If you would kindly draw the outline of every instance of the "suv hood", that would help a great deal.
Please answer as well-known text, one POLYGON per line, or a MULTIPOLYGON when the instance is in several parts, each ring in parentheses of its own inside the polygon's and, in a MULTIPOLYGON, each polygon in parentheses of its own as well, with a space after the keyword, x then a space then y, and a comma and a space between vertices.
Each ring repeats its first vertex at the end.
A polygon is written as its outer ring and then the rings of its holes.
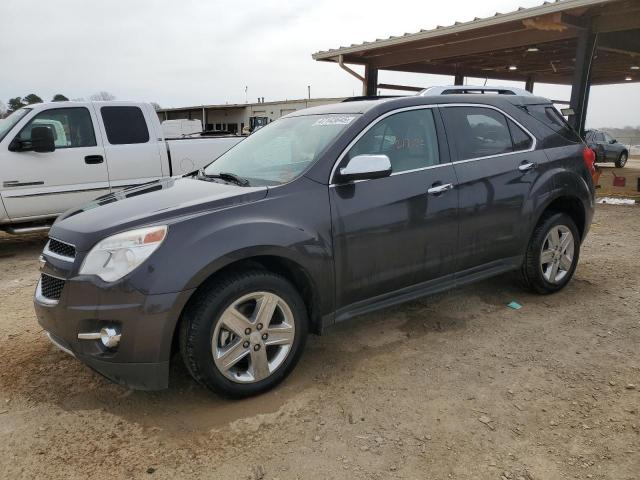
POLYGON ((70 210, 59 217, 50 230, 50 236, 73 244, 79 252, 89 250, 99 240, 119 232, 144 226, 168 222, 177 217, 191 215, 259 200, 266 197, 268 187, 242 187, 234 185, 190 178, 168 178, 123 190, 99 198, 81 208, 70 210))

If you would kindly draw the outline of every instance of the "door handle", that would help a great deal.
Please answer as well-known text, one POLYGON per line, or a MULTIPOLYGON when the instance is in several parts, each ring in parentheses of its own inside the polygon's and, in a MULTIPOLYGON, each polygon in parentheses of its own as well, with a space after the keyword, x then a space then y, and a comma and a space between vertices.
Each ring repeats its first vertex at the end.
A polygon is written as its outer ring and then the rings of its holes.
POLYGON ((85 156, 85 160, 84 158, 86 164, 99 164, 104 162, 103 156, 99 155, 88 155, 90 156, 85 156))
POLYGON ((518 166, 518 170, 522 172, 525 172, 536 168, 536 163, 528 162, 523 162, 518 166))
POLYGON ((449 183, 447 184, 435 184, 430 188, 427 191, 428 194, 433 195, 437 195, 452 189, 454 188, 453 184, 449 183))

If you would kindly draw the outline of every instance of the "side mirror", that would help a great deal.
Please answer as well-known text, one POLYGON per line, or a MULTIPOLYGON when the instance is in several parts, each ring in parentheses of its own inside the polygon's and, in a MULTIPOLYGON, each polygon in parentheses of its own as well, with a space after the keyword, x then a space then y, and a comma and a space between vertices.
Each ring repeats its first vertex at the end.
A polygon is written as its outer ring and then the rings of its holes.
POLYGON ((31 147, 33 151, 40 153, 53 152, 55 149, 55 143, 53 134, 52 130, 48 127, 43 126, 34 127, 31 131, 31 147))
POLYGON ((365 154, 356 156, 350 159, 346 166, 340 168, 338 180, 341 182, 347 182, 356 180, 373 179, 381 178, 389 176, 392 171, 391 163, 387 155, 373 155, 365 154))
POLYGON ((617 140, 615 139, 611 139, 609 143, 612 144, 616 144, 617 142, 617 140))

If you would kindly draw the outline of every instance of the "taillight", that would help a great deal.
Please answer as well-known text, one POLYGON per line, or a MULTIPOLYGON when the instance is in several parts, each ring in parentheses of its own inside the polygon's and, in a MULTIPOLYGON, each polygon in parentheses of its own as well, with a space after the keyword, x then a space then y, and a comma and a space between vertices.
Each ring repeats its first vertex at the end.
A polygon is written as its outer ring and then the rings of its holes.
POLYGON ((595 164, 596 156, 594 150, 588 147, 584 147, 583 152, 583 158, 586 166, 592 177, 595 172, 595 164))
POLYGON ((595 166, 596 155, 594 150, 588 147, 584 147, 583 152, 583 156, 584 162, 589 172, 595 187, 598 188, 600 174, 599 173, 595 166))

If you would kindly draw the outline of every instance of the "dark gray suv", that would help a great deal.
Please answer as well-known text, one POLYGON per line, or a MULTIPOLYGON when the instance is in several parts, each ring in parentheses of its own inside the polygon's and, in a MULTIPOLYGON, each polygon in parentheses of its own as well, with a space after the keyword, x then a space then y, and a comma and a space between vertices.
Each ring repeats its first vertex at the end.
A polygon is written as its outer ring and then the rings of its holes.
POLYGON ((590 130, 585 133, 585 140, 588 146, 593 149, 596 155, 596 162, 600 163, 609 162, 613 162, 617 168, 623 168, 627 163, 629 152, 625 145, 618 143, 618 141, 606 132, 597 130, 590 130))
POLYGON ((38 320, 53 342, 111 380, 138 389, 167 388, 170 358, 178 350, 193 378, 210 389, 232 396, 253 395, 274 386, 291 371, 301 355, 308 332, 317 333, 338 321, 509 271, 519 271, 527 286, 542 295, 558 291, 570 281, 594 212, 593 155, 547 100, 533 96, 458 94, 347 102, 295 112, 257 131, 203 170, 186 177, 166 179, 117 192, 61 216, 53 226, 41 260, 42 274, 34 297, 38 320))

